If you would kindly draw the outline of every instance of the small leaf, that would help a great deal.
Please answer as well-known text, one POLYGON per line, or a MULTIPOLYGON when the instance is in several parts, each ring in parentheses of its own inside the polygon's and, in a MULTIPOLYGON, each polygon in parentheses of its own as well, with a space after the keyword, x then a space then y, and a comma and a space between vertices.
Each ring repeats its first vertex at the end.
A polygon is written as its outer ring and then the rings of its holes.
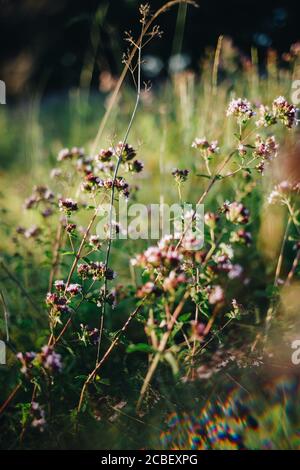
POLYGON ((127 347, 127 351, 128 353, 137 352, 153 353, 154 352, 153 348, 149 345, 145 343, 138 343, 136 344, 132 344, 127 347))
POLYGON ((72 251, 66 251, 62 253, 62 256, 73 255, 74 255, 76 254, 72 251))
POLYGON ((191 313, 186 313, 182 314, 181 316, 179 316, 178 320, 183 323, 187 322, 190 318, 191 317, 191 313))
POLYGON ((172 371, 174 375, 177 375, 179 370, 178 364, 174 356, 171 352, 166 352, 164 356, 165 360, 168 362, 171 367, 172 371))

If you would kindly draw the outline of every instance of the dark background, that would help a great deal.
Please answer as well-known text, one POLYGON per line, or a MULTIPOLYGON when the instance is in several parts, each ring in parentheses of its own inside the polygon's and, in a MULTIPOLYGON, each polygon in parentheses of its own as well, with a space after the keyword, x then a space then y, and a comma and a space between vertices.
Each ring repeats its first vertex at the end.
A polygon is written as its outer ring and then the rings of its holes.
MULTIPOLYGON (((130 0, 0 0, 0 78, 6 82, 8 96, 17 97, 27 92, 38 90, 43 92, 60 90, 79 85, 81 72, 85 63, 93 63, 91 85, 97 88, 99 80, 99 72, 109 70, 114 74, 118 73, 122 66, 122 52, 127 48, 123 40, 125 30, 134 30, 139 26, 137 12, 140 1, 130 0)), ((264 57, 266 49, 272 47, 281 53, 289 50, 290 45, 300 39, 299 22, 299 0, 293 0, 217 0, 199 0, 199 9, 188 6, 184 30, 176 25, 178 6, 160 18, 159 23, 165 33, 162 39, 154 41, 147 52, 159 57, 165 65, 168 59, 173 53, 182 51, 190 56, 190 67, 197 68, 206 46, 215 47, 219 34, 231 36, 234 42, 247 56, 253 45, 257 47, 260 59, 264 57)), ((164 0, 152 0, 150 3, 154 11, 163 4, 164 0)), ((160 72, 161 76, 167 73, 166 65, 160 72)))

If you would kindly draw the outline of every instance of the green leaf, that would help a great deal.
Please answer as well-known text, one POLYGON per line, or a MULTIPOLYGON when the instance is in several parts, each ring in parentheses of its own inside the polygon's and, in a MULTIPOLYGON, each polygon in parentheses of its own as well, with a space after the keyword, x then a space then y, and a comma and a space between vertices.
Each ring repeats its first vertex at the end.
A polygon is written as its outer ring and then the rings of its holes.
POLYGON ((206 179, 211 179, 211 176, 206 174, 196 174, 196 176, 201 177, 208 178, 206 179))
POLYGON ((178 364, 174 356, 171 352, 167 352, 166 354, 165 352, 164 358, 169 364, 171 367, 173 374, 176 375, 178 374, 179 368, 178 364))
POLYGON ((128 353, 137 352, 153 353, 154 352, 153 348, 149 345, 145 343, 138 343, 136 344, 132 344, 127 347, 127 351, 128 353))
POLYGON ((66 251, 62 253, 62 256, 73 255, 74 255, 76 254, 72 251, 66 251))
POLYGON ((192 314, 190 313, 186 313, 182 314, 181 316, 179 316, 178 320, 183 323, 187 322, 190 318, 192 314))

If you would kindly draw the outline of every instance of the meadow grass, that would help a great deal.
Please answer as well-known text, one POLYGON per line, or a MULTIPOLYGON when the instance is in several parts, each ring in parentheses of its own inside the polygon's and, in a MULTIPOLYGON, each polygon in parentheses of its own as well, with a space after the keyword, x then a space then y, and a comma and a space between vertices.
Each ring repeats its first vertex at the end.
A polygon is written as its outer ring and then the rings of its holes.
MULTIPOLYGON (((0 107, 0 193, 1 226, 0 251, 5 268, 0 271, 1 288, 10 313, 9 324, 12 351, 9 351, 9 366, 0 377, 1 385, 1 401, 6 398, 16 381, 18 365, 13 352, 40 349, 48 340, 48 320, 44 303, 53 256, 53 244, 55 237, 55 223, 46 221, 45 228, 48 236, 36 245, 31 239, 24 242, 16 241, 15 232, 17 226, 29 226, 40 223, 40 215, 23 209, 24 199, 29 196, 33 185, 48 185, 50 171, 56 163, 57 154, 62 147, 84 146, 89 153, 99 124, 111 95, 75 89, 63 95, 55 95, 44 98, 36 96, 14 107, 0 107)), ((167 80, 156 83, 150 91, 143 93, 129 140, 144 161, 144 172, 128 178, 129 182, 139 186, 138 201, 145 204, 178 201, 177 187, 172 174, 173 168, 190 169, 189 180, 182 187, 182 199, 195 203, 207 186, 207 179, 200 175, 206 172, 203 162, 191 145, 196 136, 218 141, 223 151, 210 162, 213 174, 224 158, 236 145, 236 124, 224 116, 232 98, 245 97, 255 104, 271 104, 275 97, 282 95, 289 98, 295 69, 278 67, 276 55, 270 53, 264 73, 259 72, 254 49, 251 60, 240 64, 240 57, 227 38, 223 40, 219 58, 214 51, 210 51, 200 65, 198 73, 186 71, 174 75, 167 80)), ((253 248, 239 255, 250 279, 250 289, 247 283, 227 284, 226 288, 232 298, 238 298, 244 309, 241 325, 226 331, 224 342, 242 350, 243 343, 252 347, 263 335, 269 302, 275 292, 271 290, 285 228, 286 214, 282 208, 266 206, 267 197, 277 178, 278 170, 271 165, 262 179, 255 176, 254 186, 246 189, 248 183, 230 178, 216 183, 205 201, 205 211, 216 211, 228 199, 245 199, 252 218, 250 224, 253 240, 253 248)), ((100 375, 90 407, 95 415, 101 406, 96 402, 103 395, 112 394, 104 413, 110 419, 114 416, 117 397, 129 403, 121 423, 112 425, 107 437, 100 436, 102 428, 91 422, 91 414, 84 426, 89 429, 87 441, 93 436, 93 446, 97 447, 100 439, 104 447, 115 438, 123 448, 132 445, 120 436, 133 418, 137 427, 133 432, 132 440, 142 446, 143 438, 152 442, 153 430, 164 414, 175 407, 178 398, 181 408, 186 401, 174 396, 172 376, 168 369, 158 379, 160 393, 151 388, 149 401, 163 400, 164 405, 159 404, 156 415, 146 419, 148 428, 142 435, 138 417, 132 417, 148 362, 130 353, 130 359, 125 359, 126 348, 133 344, 145 342, 144 319, 138 315, 136 325, 129 329, 128 337, 120 342, 121 352, 114 351, 112 358, 115 371, 108 365, 100 375)), ((67 372, 61 383, 66 389, 62 396, 66 403, 54 418, 48 435, 54 447, 56 441, 55 432, 63 421, 62 446, 67 446, 72 432, 67 431, 69 420, 75 420, 75 395, 87 376, 86 364, 90 365, 92 358, 82 349, 77 356, 73 351, 78 346, 74 338, 70 343, 63 341, 62 350, 68 353, 67 372), (76 357, 78 363, 75 383, 66 383, 76 357)), ((124 135, 136 97, 134 89, 126 85, 122 90, 107 123, 100 147, 106 148, 124 135)), ((113 242, 110 264, 118 273, 118 282, 127 285, 131 280, 130 259, 149 245, 149 241, 128 240, 125 250, 121 241, 113 242)), ((21 432, 20 447, 24 431, 29 436, 25 448, 34 446, 35 439, 27 430, 30 386, 22 391, 18 415, 7 418, 5 435, 10 439, 17 432, 21 432), (17 429, 23 416, 24 422, 21 431, 17 429)), ((114 311, 107 311, 105 341, 109 344, 135 306, 134 292, 114 311)), ((178 379, 177 361, 185 358, 174 342, 170 347, 167 361, 178 379)), ((97 311, 95 305, 89 304, 82 307, 81 322, 90 321, 90 315, 97 311)), ((283 147, 295 138, 296 131, 288 136, 282 129, 276 134, 283 147)), ((288 270, 294 255, 292 248, 287 247, 282 269, 288 270)), ((67 253, 62 259, 58 272, 64 277, 71 261, 67 253)), ((68 196, 75 198, 78 193, 78 180, 73 180, 68 187, 68 196)), ((186 393, 179 379, 178 392, 194 397, 196 386, 186 393)), ((86 213, 78 217, 78 224, 87 225, 91 214, 86 213)), ((60 186, 51 180, 51 188, 56 191, 66 190, 66 186, 60 186)), ((235 164, 230 162, 226 168, 228 172, 236 170, 235 164)), ((206 394, 206 385, 200 384, 201 393, 206 394)), ((288 294, 293 308, 293 292, 288 294)), ((98 322, 93 319, 91 323, 96 327, 98 322)), ((123 405, 118 408, 122 416, 123 405)), ((82 447, 90 445, 83 441, 82 447)), ((284 324, 290 321, 283 317, 284 324)), ((272 409, 270 415, 278 413, 272 409)), ((284 441, 283 447, 290 445, 284 441)))

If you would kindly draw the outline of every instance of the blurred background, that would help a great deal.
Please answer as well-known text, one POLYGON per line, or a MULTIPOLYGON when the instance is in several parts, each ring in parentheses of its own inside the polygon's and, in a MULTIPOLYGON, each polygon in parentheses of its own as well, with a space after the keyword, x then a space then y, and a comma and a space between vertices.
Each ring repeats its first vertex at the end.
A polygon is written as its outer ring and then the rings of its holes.
MULTIPOLYGON (((122 65, 122 54, 126 47, 124 40, 124 31, 138 28, 137 10, 140 0, 90 0, 89 2, 76 0, 0 0, 0 79, 6 82, 8 103, 22 99, 32 92, 38 92, 44 94, 67 90, 71 87, 91 87, 96 90, 109 88, 110 84, 101 73, 108 71, 114 75, 120 72, 122 65)), ((199 63, 208 47, 215 48, 219 35, 231 37, 234 45, 240 49, 245 60, 251 57, 251 47, 257 47, 260 72, 264 73, 264 60, 267 50, 271 48, 279 52, 280 60, 284 60, 283 54, 289 50, 290 45, 299 39, 299 2, 292 0, 229 0, 225 2, 214 0, 199 0, 199 9, 183 5, 174 8, 160 18, 159 22, 164 33, 164 39, 152 43, 149 47, 145 58, 144 79, 158 80, 169 74, 188 68, 199 70, 199 63)), ((164 3, 162 0, 151 0, 151 6, 154 11, 164 3)))

